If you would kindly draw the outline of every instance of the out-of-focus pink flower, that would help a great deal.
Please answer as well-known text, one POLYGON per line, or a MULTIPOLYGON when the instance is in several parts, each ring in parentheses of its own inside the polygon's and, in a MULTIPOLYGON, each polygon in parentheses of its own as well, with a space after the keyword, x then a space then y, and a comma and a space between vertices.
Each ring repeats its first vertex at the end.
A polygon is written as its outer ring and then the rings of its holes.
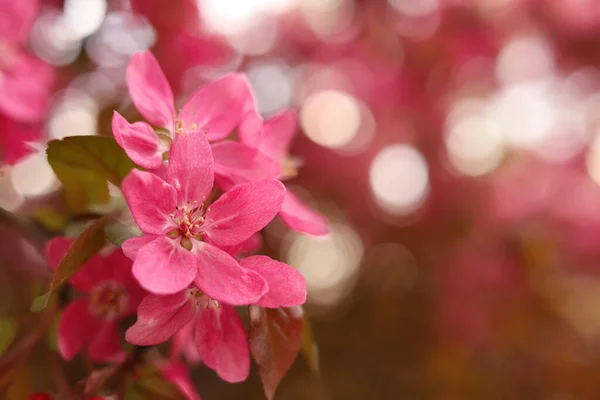
POLYGON ((13 165, 22 158, 33 151, 29 143, 38 141, 41 136, 40 126, 36 125, 30 125, 17 122, 0 114, 0 160, 9 164, 13 165))
MULTIPOLYGON (((70 283, 86 296, 75 300, 66 307, 61 317, 58 330, 58 349, 63 358, 70 360, 85 346, 92 360, 99 362, 119 362, 124 359, 125 353, 121 346, 117 327, 119 322, 123 317, 134 313, 144 294, 131 273, 131 261, 118 249, 105 258, 98 255, 91 258, 76 275, 71 278, 70 283)), ((56 237, 47 243, 46 250, 47 260, 52 268, 56 268, 72 244, 74 239, 62 237, 56 237)))
MULTIPOLYGON (((289 149, 297 128, 296 117, 292 111, 288 110, 282 112, 265 122, 256 111, 251 111, 246 115, 239 128, 239 135, 242 143, 257 149, 270 158, 280 163, 280 179, 284 180, 294 177, 296 173, 296 166, 293 159, 289 155, 289 149)), ((279 215, 292 230, 315 235, 324 235, 328 233, 327 223, 325 217, 310 208, 288 190, 279 215)))
POLYGON ((133 273, 145 289, 157 294, 171 294, 181 291, 194 281, 202 291, 212 298, 234 305, 254 303, 268 290, 268 285, 260 275, 242 268, 235 259, 221 248, 242 243, 267 225, 279 211, 285 194, 285 189, 281 183, 275 180, 259 181, 237 186, 227 192, 207 208, 204 203, 213 186, 213 161, 210 147, 204 134, 198 130, 175 136, 164 180, 152 173, 135 170, 123 181, 122 190, 136 222, 145 235, 127 240, 123 245, 124 253, 134 260, 133 273))
POLYGON ((51 94, 50 90, 54 80, 54 69, 50 66, 31 54, 23 47, 29 35, 31 27, 38 12, 39 4, 38 0, 25 0, 16 2, 8 0, 0 0, 0 152, 0 160, 9 164, 13 164, 32 151, 26 143, 38 140, 41 133, 38 126, 26 126, 22 123, 38 123, 46 117, 50 107, 51 94))
MULTIPOLYGON (((145 346, 159 344, 180 333, 178 340, 192 337, 191 332, 194 326, 193 339, 201 360, 210 368, 216 371, 221 378, 230 382, 240 382, 248 376, 250 365, 250 358, 246 332, 241 319, 232 305, 218 302, 192 286, 176 294, 165 296, 148 295, 138 307, 138 320, 126 333, 126 340, 133 344, 145 346)), ((303 304, 306 299, 306 284, 304 278, 292 267, 264 256, 254 256, 239 261, 243 267, 261 275, 269 284, 269 290, 255 303, 265 307, 289 307, 303 304)), ((188 344, 179 342, 177 345, 183 348, 188 344)))
POLYGON ((33 22, 37 14, 39 5, 37 0, 27 0, 16 2, 5 0, 0 0, 0 111, 10 117, 22 122, 38 122, 46 116, 50 103, 50 95, 49 90, 54 78, 54 72, 52 67, 27 52, 23 46, 28 37, 33 22))
POLYGON ((156 364, 165 379, 175 384, 185 397, 188 400, 201 400, 200 396, 197 392, 189 376, 188 366, 183 363, 171 360, 167 361, 163 361, 156 364))
MULTIPOLYGON (((246 79, 241 74, 230 74, 203 87, 193 94, 179 112, 175 112, 172 91, 157 61, 150 52, 140 52, 133 56, 127 69, 127 84, 132 98, 140 113, 151 123, 166 130, 166 134, 158 136, 149 124, 142 122, 130 124, 118 113, 114 112, 112 125, 115 138, 135 163, 143 167, 152 170, 160 168, 163 162, 163 155, 168 151, 176 134, 201 132, 211 141, 222 140, 232 133, 244 114, 253 107, 253 97, 246 79)), ((226 180, 231 176, 250 174, 265 179, 276 178, 278 170, 278 165, 254 149, 234 141, 223 141, 215 145, 215 160, 214 173, 226 180)))

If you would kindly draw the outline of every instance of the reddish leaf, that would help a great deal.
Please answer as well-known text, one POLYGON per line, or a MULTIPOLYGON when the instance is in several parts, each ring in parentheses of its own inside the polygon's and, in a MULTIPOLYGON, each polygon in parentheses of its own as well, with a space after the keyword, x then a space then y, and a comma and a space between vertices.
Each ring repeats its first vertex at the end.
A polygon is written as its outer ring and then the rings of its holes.
POLYGON ((110 216, 106 215, 94 221, 86 229, 75 241, 55 270, 49 289, 47 293, 35 299, 32 306, 32 311, 37 312, 47 306, 50 295, 54 292, 71 278, 82 266, 86 262, 97 253, 105 246, 106 242, 104 231, 104 227, 110 220, 110 216))
POLYGON ((250 318, 249 341, 251 354, 259 366, 259 372, 267 399, 272 399, 278 386, 300 351, 302 340, 302 330, 303 320, 301 307, 269 309, 258 306, 250 306, 250 318))

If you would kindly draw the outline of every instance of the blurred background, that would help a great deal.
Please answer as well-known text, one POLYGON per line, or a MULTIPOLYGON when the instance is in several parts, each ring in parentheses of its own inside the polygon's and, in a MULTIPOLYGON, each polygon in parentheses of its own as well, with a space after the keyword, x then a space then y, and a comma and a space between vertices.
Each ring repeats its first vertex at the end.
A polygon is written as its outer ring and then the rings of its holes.
MULTIPOLYGON (((0 143, 6 150, 15 134, 28 138, 23 157, 0 171, 0 207, 32 218, 48 232, 67 229, 79 220, 61 201, 59 183, 45 159, 45 141, 75 135, 111 135, 110 119, 115 108, 131 121, 139 118, 124 86, 127 62, 134 52, 149 49, 155 54, 174 89, 179 105, 199 86, 231 71, 244 71, 253 86, 260 111, 267 117, 289 107, 298 111, 300 129, 291 151, 303 166, 290 184, 302 198, 329 217, 331 234, 326 240, 295 234, 276 221, 267 229, 266 246, 270 253, 301 270, 309 285, 307 308, 320 358, 319 375, 300 357, 279 389, 276 399, 524 399, 567 400, 600 398, 600 49, 600 2, 593 0, 42 0, 29 18, 18 52, 35 61, 36 69, 21 71, 33 86, 24 92, 11 88, 10 48, 2 45, 14 31, 9 11, 21 2, 1 0, 0 9, 0 79, 0 143), (40 114, 30 118, 13 104, 15 98, 37 103, 40 114)), ((26 315, 30 298, 20 301, 21 279, 38 280, 47 271, 39 252, 39 237, 5 221, 1 232, 0 255, 8 273, 0 275, 0 311, 26 315)), ((194 369, 195 382, 204 399, 260 399, 264 397, 256 372, 245 384, 222 383, 211 370, 194 369)))

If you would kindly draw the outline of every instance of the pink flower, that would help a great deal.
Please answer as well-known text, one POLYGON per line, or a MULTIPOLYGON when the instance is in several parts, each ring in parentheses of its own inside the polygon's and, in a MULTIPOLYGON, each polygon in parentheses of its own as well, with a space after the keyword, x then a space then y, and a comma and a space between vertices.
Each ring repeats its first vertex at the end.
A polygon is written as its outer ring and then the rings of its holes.
MULTIPOLYGON (((182 330, 194 327, 193 339, 201 359, 210 368, 216 371, 221 378, 229 382, 243 381, 249 375, 250 359, 247 334, 241 319, 232 305, 216 301, 192 286, 178 293, 166 296, 149 295, 143 300, 138 309, 138 321, 126 331, 126 340, 131 343, 144 346, 154 345, 164 342, 182 330)), ((239 261, 245 269, 261 275, 268 283, 269 290, 255 303, 265 307, 290 307, 303 304, 306 299, 306 284, 302 276, 292 267, 264 256, 253 256, 239 261)))
POLYGON ((37 141, 41 136, 41 131, 39 126, 35 125, 30 125, 17 122, 0 114, 0 161, 13 165, 25 156, 33 152, 33 148, 28 143, 37 141))
MULTIPOLYGON (((246 115, 239 128, 239 134, 241 142, 260 151, 267 156, 281 165, 280 176, 281 181, 294 177, 296 173, 296 163, 289 155, 289 151, 296 129, 296 119, 293 112, 286 110, 275 116, 265 123, 258 113, 251 111, 246 115)), ((326 218, 310 208, 288 190, 279 215, 290 228, 296 231, 313 235, 326 235, 328 231, 326 218)))
POLYGON ((32 0, 25 0, 16 2, 8 0, 0 0, 0 112, 16 120, 26 122, 38 122, 46 116, 50 103, 50 88, 54 79, 54 71, 52 67, 25 51, 23 46, 27 39, 33 22, 38 12, 38 1, 32 0))
POLYGON ((172 294, 181 291, 194 281, 200 289, 210 297, 233 305, 254 303, 268 290, 268 285, 259 274, 242 268, 234 258, 221 248, 240 244, 267 225, 280 210, 286 190, 278 180, 259 181, 237 186, 227 192, 212 204, 204 204, 213 186, 213 160, 211 150, 205 135, 197 131, 177 135, 171 149, 169 162, 164 173, 164 180, 152 173, 135 170, 122 183, 123 194, 131 210, 134 219, 145 235, 127 240, 123 245, 124 253, 134 260, 133 273, 143 287, 156 294, 172 294))
MULTIPOLYGON (((149 124, 142 122, 130 124, 116 111, 113 116, 112 126, 115 138, 135 163, 147 169, 154 170, 162 167, 164 154, 169 151, 172 142, 176 133, 203 132, 209 140, 214 141, 225 139, 239 123, 242 117, 253 105, 253 99, 246 79, 240 74, 230 74, 203 87, 193 94, 177 114, 173 106, 174 100, 171 88, 157 61, 150 52, 135 53, 130 62, 127 71, 127 84, 133 101, 140 112, 150 123, 166 130, 165 134, 157 135, 149 124)), ((242 144, 231 141, 223 141, 213 145, 215 165, 214 173, 226 180, 230 176, 250 174, 261 179, 277 178, 278 165, 257 151, 242 144)))
MULTIPOLYGON (((131 261, 118 249, 105 258, 98 255, 88 260, 81 270, 71 278, 70 283, 85 295, 73 301, 66 307, 61 317, 58 330, 58 349, 63 358, 70 361, 83 347, 87 347, 90 357, 96 362, 121 362, 125 355, 120 343, 117 327, 119 322, 123 317, 134 313, 144 294, 131 273, 131 261)), ((46 244, 46 257, 51 267, 56 268, 72 244, 74 239, 62 237, 55 237, 46 244)))

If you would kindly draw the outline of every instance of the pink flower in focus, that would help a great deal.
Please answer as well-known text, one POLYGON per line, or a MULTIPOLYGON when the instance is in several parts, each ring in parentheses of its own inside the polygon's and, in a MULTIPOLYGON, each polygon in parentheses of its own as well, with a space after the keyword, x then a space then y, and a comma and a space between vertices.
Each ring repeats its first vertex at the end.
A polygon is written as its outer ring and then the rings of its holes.
MULTIPOLYGON (((246 79, 240 74, 230 74, 203 87, 193 94, 179 112, 175 112, 173 94, 168 82, 157 61, 150 52, 135 53, 130 62, 127 71, 127 84, 133 101, 140 112, 150 123, 166 130, 166 134, 157 135, 149 124, 142 122, 130 124, 115 110, 112 123, 113 133, 118 143, 137 164, 149 170, 154 170, 163 166, 163 155, 169 151, 176 133, 202 132, 211 141, 222 140, 232 133, 244 114, 253 107, 253 99, 246 79)), ((229 141, 214 144, 214 173, 224 177, 251 174, 262 179, 277 178, 278 166, 259 152, 240 143, 229 141)))
POLYGON ((285 194, 285 187, 276 180, 259 181, 237 186, 226 193, 208 207, 204 204, 213 186, 213 160, 211 150, 205 135, 198 131, 176 135, 163 179, 152 173, 135 170, 123 181, 122 190, 134 219, 145 235, 129 239, 123 243, 123 252, 134 260, 133 273, 143 287, 156 294, 173 294, 181 291, 194 281, 201 290, 212 298, 233 305, 254 303, 268 290, 268 285, 259 274, 242 268, 234 258, 221 248, 240 244, 267 225, 279 211, 285 194))
MULTIPOLYGON (((76 275, 71 278, 70 283, 86 296, 71 302, 65 309, 61 317, 58 330, 58 349, 63 358, 70 360, 85 346, 88 350, 90 357, 97 362, 121 362, 125 355, 120 343, 117 327, 120 320, 124 317, 134 313, 144 294, 131 273, 131 261, 118 249, 105 258, 98 255, 91 258, 76 275)), ((56 268, 72 244, 74 239, 62 237, 55 237, 46 244, 46 256, 51 268, 56 268)))
MULTIPOLYGON (((159 344, 174 336, 183 329, 194 328, 193 338, 201 360, 210 368, 216 371, 221 378, 229 382, 243 381, 248 375, 250 367, 250 358, 247 334, 241 319, 232 305, 216 301, 194 287, 190 287, 180 292, 166 296, 149 295, 143 300, 138 309, 138 320, 126 333, 126 341, 137 345, 146 346, 159 344)), ((245 269, 261 275, 268 284, 269 290, 255 303, 265 307, 290 307, 303 304, 306 299, 306 284, 304 278, 292 267, 264 256, 253 256, 239 261, 245 269)))
MULTIPOLYGON (((260 151, 268 157, 281 165, 279 178, 283 181, 294 177, 297 173, 296 168, 297 164, 289 155, 289 149, 297 128, 296 118, 293 112, 289 110, 285 110, 264 123, 261 116, 255 111, 250 111, 245 117, 239 127, 240 142, 260 151)), ((290 228, 296 231, 313 235, 326 235, 328 231, 327 222, 324 216, 310 208, 288 190, 285 197, 279 216, 290 228)))

